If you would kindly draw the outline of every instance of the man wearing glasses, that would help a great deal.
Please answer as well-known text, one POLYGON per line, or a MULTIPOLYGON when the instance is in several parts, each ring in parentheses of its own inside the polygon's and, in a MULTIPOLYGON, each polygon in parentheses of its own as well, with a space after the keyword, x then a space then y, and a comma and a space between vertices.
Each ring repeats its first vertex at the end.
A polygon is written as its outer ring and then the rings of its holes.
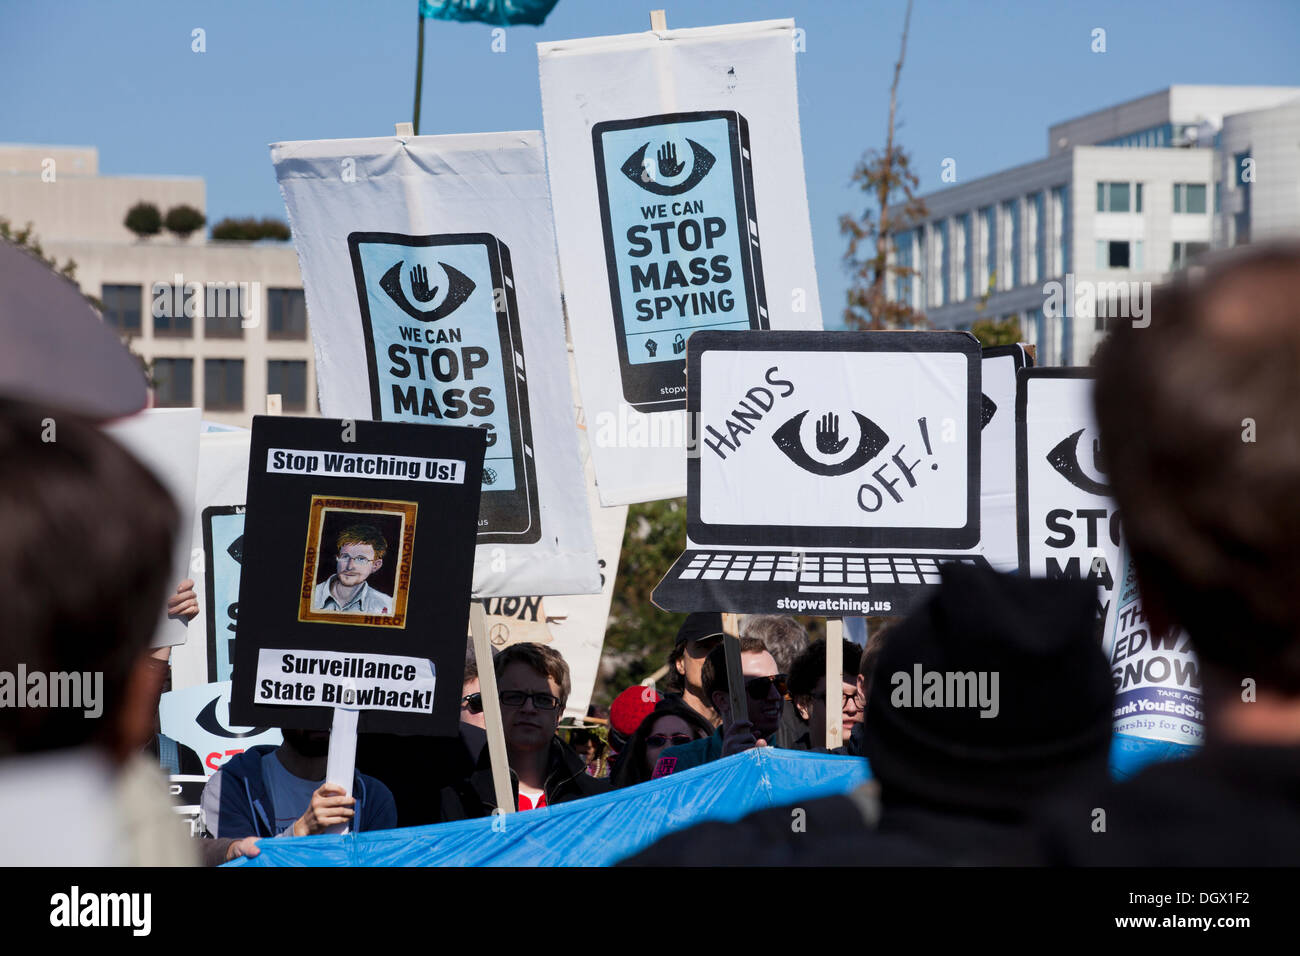
POLYGON ((732 717, 724 645, 718 644, 707 654, 702 669, 703 686, 714 708, 722 718, 722 725, 712 736, 663 750, 652 776, 657 777, 681 771, 759 746, 766 746, 779 727, 787 686, 786 675, 778 673, 776 662, 761 640, 743 636, 739 641, 748 713, 732 717))
POLYGON ((369 615, 390 615, 394 612, 392 597, 373 588, 366 582, 370 575, 382 567, 387 548, 386 538, 371 525, 357 524, 344 529, 337 538, 336 573, 316 586, 313 593, 312 607, 316 610, 369 615))
MULTIPOLYGON (((813 643, 795 660, 790 673, 789 690, 798 711, 807 724, 809 730, 792 745, 796 749, 825 751, 825 733, 828 709, 834 706, 833 690, 828 692, 826 684, 826 644, 823 639, 813 643)), ((835 752, 857 755, 856 745, 847 747, 862 720, 865 701, 857 679, 863 648, 849 640, 843 640, 843 670, 839 690, 842 725, 842 744, 835 752)))
MULTIPOLYGON (((571 688, 568 664, 558 652, 548 646, 534 643, 510 644, 496 656, 493 665, 496 674, 508 762, 518 811, 546 806, 608 791, 608 781, 589 776, 585 762, 555 735, 571 688)), ((484 747, 474 773, 460 783, 444 789, 441 796, 443 820, 489 816, 496 807, 489 752, 484 747)))

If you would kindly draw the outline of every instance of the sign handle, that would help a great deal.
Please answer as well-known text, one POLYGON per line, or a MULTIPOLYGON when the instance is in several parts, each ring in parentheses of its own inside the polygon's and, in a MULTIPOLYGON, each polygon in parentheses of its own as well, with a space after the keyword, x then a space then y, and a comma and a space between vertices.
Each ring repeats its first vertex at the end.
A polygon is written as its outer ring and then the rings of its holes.
POLYGON ((722 618, 724 635, 723 640, 727 673, 732 720, 748 719, 747 695, 744 683, 739 636, 739 614, 723 613, 722 618))
MULTIPOLYGON (((334 707, 327 762, 326 781, 343 787, 346 795, 352 796, 354 776, 359 709, 347 707, 334 707)), ((326 833, 343 834, 349 832, 349 824, 343 823, 327 828, 326 833)))
POLYGON ((505 743, 501 711, 484 606, 478 601, 472 601, 470 607, 470 627, 475 655, 478 665, 481 698, 484 709, 486 732, 494 789, 498 810, 503 813, 514 813, 516 809, 505 743))
POLYGON ((666 31, 666 12, 663 8, 656 10, 651 10, 649 16, 650 16, 651 30, 654 32, 661 33, 666 31))
POLYGON ((839 618, 828 618, 826 622, 826 668, 825 672, 826 704, 826 721, 825 736, 827 749, 833 750, 841 746, 843 733, 842 718, 842 707, 833 706, 835 701, 842 701, 841 687, 843 670, 843 621, 839 618))

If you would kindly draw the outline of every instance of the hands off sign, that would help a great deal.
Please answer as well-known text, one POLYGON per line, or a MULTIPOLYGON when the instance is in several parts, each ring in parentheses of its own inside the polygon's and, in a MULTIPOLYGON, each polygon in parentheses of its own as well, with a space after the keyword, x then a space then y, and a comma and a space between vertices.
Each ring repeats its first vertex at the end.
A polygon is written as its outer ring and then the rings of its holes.
POLYGON ((332 705, 362 708, 360 731, 451 735, 456 731, 465 642, 455 634, 466 627, 485 431, 478 429, 257 416, 253 424, 231 719, 247 725, 328 728, 332 705))

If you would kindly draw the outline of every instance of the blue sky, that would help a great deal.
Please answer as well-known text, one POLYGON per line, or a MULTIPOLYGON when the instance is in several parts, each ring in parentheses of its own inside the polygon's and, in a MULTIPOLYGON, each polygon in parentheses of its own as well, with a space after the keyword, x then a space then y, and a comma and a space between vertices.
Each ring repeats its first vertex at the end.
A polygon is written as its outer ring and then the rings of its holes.
MULTIPOLYGON (((0 0, 0 142, 97 145, 104 174, 181 174, 206 178, 209 223, 229 215, 284 215, 266 146, 270 141, 386 135, 411 116, 417 29, 417 0, 274 0, 63 2, 0 0), (191 29, 205 29, 207 52, 191 52, 191 29)), ((953 157, 960 182, 1045 155, 1048 124, 1177 83, 1300 85, 1295 39, 1300 36, 1300 3, 1290 0, 1103 2, 916 0, 901 91, 901 143, 912 152, 924 191, 939 188, 941 161, 953 157), (1107 52, 1091 53, 1091 30, 1106 29, 1107 52)), ((864 204, 848 185, 853 165, 865 149, 883 142, 891 77, 906 0, 653 0, 666 6, 670 28, 793 16, 806 33, 806 52, 799 54, 799 101, 808 194, 825 325, 837 326, 847 284, 837 217, 864 204)), ((649 4, 619 0, 560 0, 544 26, 511 28, 504 53, 493 53, 487 26, 428 21, 422 133, 442 133, 541 128, 536 41, 647 30, 649 4)))

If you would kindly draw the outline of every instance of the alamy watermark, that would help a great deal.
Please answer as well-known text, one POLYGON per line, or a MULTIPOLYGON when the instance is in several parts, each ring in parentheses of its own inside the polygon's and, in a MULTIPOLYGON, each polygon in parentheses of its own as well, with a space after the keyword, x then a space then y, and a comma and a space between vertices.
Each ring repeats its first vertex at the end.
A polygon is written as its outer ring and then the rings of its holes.
POLYGON ((898 708, 943 708, 948 709, 979 708, 981 718, 995 718, 1000 710, 999 685, 999 671, 925 671, 920 663, 915 663, 911 671, 896 671, 891 675, 890 682, 893 688, 890 699, 891 706, 898 708))
POLYGON ((1151 282, 1130 280, 1104 281, 1078 280, 1074 273, 1067 273, 1063 281, 1052 279, 1041 286, 1044 297, 1043 313, 1049 318, 1071 317, 1088 318, 1129 318, 1136 329, 1150 326, 1151 282))
POLYGON ((103 672, 60 672, 28 671, 25 664, 19 662, 16 672, 0 670, 0 708, 60 708, 83 709, 85 718, 98 719, 103 713, 103 672))
POLYGON ((212 281, 205 283, 185 280, 183 274, 177 272, 171 282, 163 281, 154 282, 151 287, 152 303, 151 308, 153 319, 185 317, 191 319, 199 317, 199 304, 203 305, 202 318, 239 319, 241 328, 257 328, 260 324, 261 284, 257 281, 212 281))

